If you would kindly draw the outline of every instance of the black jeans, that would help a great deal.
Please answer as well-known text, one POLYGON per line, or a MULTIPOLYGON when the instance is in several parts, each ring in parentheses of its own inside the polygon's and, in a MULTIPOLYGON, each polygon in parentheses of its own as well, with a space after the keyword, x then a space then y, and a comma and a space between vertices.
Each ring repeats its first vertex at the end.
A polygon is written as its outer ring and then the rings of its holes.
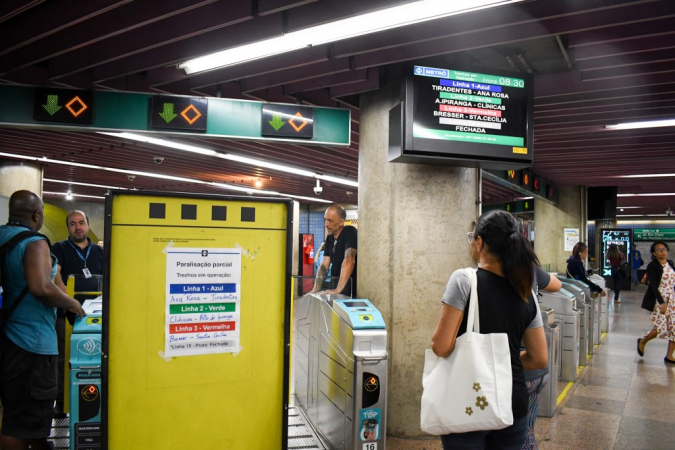
POLYGON ((614 284, 614 299, 615 301, 619 299, 622 284, 624 280, 624 277, 621 272, 618 268, 612 268, 612 277, 614 284))

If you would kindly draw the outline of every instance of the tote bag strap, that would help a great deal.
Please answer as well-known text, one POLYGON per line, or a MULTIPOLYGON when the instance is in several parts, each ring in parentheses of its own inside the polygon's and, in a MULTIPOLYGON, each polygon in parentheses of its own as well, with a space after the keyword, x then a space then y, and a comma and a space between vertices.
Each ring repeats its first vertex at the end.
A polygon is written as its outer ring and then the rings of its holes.
POLYGON ((471 288, 469 304, 469 309, 467 317, 467 329, 466 327, 467 342, 471 342, 472 338, 472 331, 478 333, 480 332, 479 308, 477 292, 477 279, 476 270, 472 268, 466 268, 465 270, 471 282, 471 288))

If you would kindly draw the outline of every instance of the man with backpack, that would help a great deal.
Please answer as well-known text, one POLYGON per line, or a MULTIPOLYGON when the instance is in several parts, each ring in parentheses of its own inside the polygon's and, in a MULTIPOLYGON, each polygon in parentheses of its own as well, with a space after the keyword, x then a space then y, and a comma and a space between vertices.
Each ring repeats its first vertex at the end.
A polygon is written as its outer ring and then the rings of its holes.
POLYGON ((57 307, 65 308, 80 316, 85 316, 84 310, 78 302, 61 291, 53 282, 57 266, 50 252, 50 244, 46 237, 37 233, 43 223, 44 206, 40 197, 30 191, 20 190, 11 195, 9 202, 9 222, 0 228, 0 273, 2 277, 3 302, 0 319, 0 399, 3 405, 2 427, 0 431, 0 448, 7 450, 43 449, 50 448, 47 441, 51 427, 52 410, 57 391, 57 342, 54 326, 57 307))
POLYGON ((644 264, 644 262, 641 257, 641 252, 635 248, 633 251, 633 260, 631 270, 632 280, 633 286, 637 286, 641 283, 638 277, 638 271, 640 267, 644 264))

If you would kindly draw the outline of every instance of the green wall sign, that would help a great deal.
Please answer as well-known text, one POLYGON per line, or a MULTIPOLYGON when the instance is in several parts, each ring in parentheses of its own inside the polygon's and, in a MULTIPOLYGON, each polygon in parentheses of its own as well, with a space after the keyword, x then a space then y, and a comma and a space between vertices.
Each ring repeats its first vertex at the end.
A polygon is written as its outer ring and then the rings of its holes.
MULTIPOLYGON (((152 132, 156 134, 219 137, 244 140, 288 142, 300 142, 307 144, 338 146, 348 146, 350 142, 350 111, 346 109, 313 107, 313 135, 311 139, 301 139, 290 137, 263 137, 261 127, 262 108, 269 103, 232 99, 208 98, 208 112, 205 131, 195 132, 189 129, 159 130, 150 126, 148 116, 149 104, 156 95, 135 93, 99 91, 76 91, 53 88, 41 88, 18 86, 0 86, 0 126, 40 128, 45 129, 67 129, 75 131, 152 132), (83 92, 93 96, 91 109, 92 119, 91 123, 73 122, 47 122, 34 119, 34 110, 36 103, 36 95, 40 95, 40 106, 48 116, 49 110, 41 105, 45 105, 52 110, 61 105, 61 100, 70 98, 73 92, 83 92), (56 102, 53 96, 59 96, 56 102), (52 102, 48 103, 51 95, 52 102)), ((193 120, 196 115, 193 111, 186 112, 187 120, 193 120)), ((60 110, 51 115, 61 114, 60 110)))
POLYGON ((634 241, 656 241, 660 240, 669 241, 675 241, 675 229, 634 229, 633 231, 634 241))

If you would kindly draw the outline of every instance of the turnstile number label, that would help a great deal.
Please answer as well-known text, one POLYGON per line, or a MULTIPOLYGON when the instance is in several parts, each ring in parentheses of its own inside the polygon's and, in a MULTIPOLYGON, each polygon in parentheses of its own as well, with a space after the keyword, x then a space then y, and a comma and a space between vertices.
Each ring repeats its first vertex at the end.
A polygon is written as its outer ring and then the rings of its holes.
POLYGON ((363 450, 377 450, 377 443, 364 443, 363 446, 363 450))

